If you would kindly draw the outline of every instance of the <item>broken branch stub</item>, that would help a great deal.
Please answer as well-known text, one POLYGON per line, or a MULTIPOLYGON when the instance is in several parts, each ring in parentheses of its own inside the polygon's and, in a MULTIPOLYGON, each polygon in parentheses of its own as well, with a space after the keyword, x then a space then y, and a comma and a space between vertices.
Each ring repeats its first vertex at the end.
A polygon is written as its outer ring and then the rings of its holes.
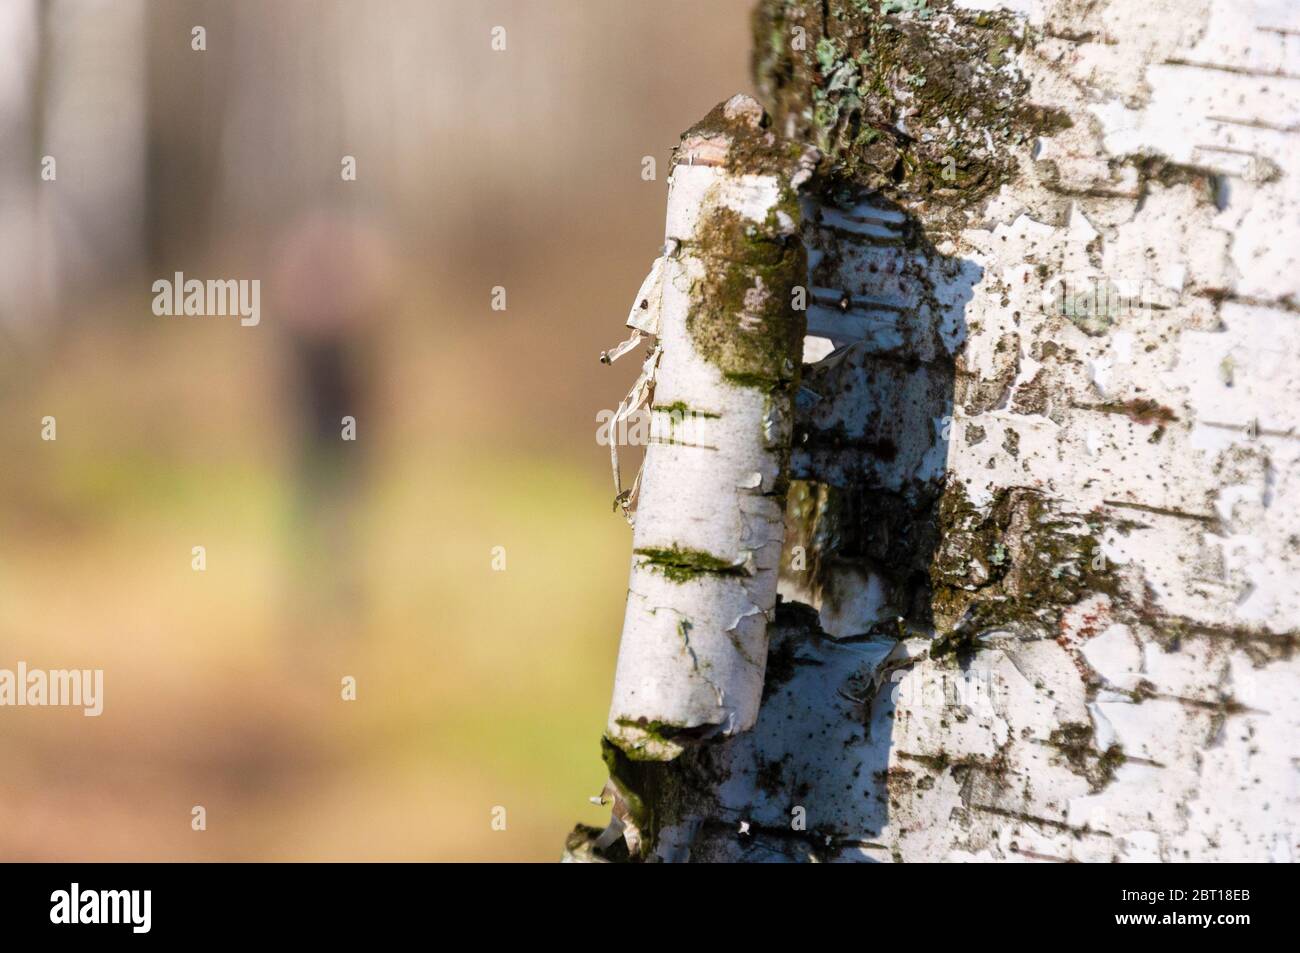
POLYGON ((688 744, 744 731, 755 723, 761 696, 767 648, 767 628, 775 603, 791 435, 792 399, 798 382, 805 316, 791 308, 793 288, 806 282, 806 255, 801 239, 797 190, 817 162, 817 151, 779 139, 759 104, 739 94, 719 106, 683 136, 670 173, 658 335, 662 351, 651 398, 651 428, 635 525, 629 591, 607 734, 610 740, 635 760, 671 760, 688 744))

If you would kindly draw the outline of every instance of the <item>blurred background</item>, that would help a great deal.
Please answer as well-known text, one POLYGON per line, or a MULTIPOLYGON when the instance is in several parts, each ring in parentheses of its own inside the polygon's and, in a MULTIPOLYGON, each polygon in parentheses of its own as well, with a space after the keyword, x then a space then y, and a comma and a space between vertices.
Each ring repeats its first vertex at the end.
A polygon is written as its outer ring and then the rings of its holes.
POLYGON ((574 822, 603 823, 609 812, 588 803, 605 781, 599 751, 622 615, 631 531, 612 510, 608 449, 596 443, 597 411, 615 408, 639 369, 639 356, 602 368, 597 354, 623 338, 625 314, 662 238, 668 155, 680 132, 733 92, 749 90, 749 0, 530 0, 523 2, 256 0, 3 0, 0 4, 0 456, 0 668, 103 668, 105 712, 96 719, 66 708, 0 708, 0 859, 556 860, 574 822), (152 282, 178 272, 195 279, 260 279, 261 324, 242 328, 237 317, 154 315, 152 282), (356 417, 356 441, 341 440, 342 416, 356 417), (206 808, 207 830, 191 830, 193 806, 206 808), (356 678, 356 701, 340 698, 343 678, 356 678), (45 416, 55 417, 57 440, 40 439, 45 416), (206 570, 192 569, 193 547, 205 547, 206 570), (657 160, 655 180, 643 180, 643 156, 657 160))

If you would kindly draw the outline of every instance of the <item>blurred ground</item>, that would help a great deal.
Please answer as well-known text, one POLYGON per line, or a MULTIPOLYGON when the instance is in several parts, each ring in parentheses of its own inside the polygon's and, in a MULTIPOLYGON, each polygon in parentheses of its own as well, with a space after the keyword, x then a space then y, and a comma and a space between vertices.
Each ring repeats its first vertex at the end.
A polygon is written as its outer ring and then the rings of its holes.
MULTIPOLYGON (((747 81, 748 3, 558 3, 449 5, 369 4, 338 15, 330 28, 375 52, 350 64, 351 76, 383 64, 386 38, 447 62, 425 82, 395 70, 375 92, 354 95, 363 114, 386 112, 393 137, 365 137, 323 155, 319 186, 298 166, 268 161, 267 179, 306 180, 297 208, 336 203, 338 151, 358 153, 366 215, 388 245, 387 299, 351 340, 368 389, 355 447, 365 456, 346 502, 351 537, 304 536, 295 399, 268 263, 282 216, 245 198, 271 186, 225 176, 226 221, 200 249, 172 250, 166 264, 197 276, 263 277, 262 324, 250 329, 228 319, 154 317, 151 280, 170 272, 145 261, 68 285, 40 325, 6 314, 0 365, 0 667, 104 668, 105 713, 97 719, 66 709, 0 709, 0 859, 555 859, 573 822, 600 823, 608 813, 585 802, 605 780, 598 750, 622 615, 630 532, 611 511, 607 450, 595 444, 596 411, 616 406, 639 362, 602 369, 595 355, 622 337, 622 318, 661 237, 667 156, 680 131, 747 81), (508 25, 510 51, 489 53, 488 29, 508 25), (489 309, 491 286, 508 288, 507 311, 489 309), (641 156, 657 156, 659 178, 641 181, 641 156), (58 440, 39 440, 42 416, 57 417, 58 440), (357 702, 340 701, 340 679, 357 678, 357 702), (207 831, 190 830, 191 806, 207 808, 207 831), (193 545, 207 547, 207 571, 190 569, 193 545), (421 104, 433 102, 437 129, 420 128, 421 104), (492 546, 505 546, 507 569, 492 571, 492 546), (492 830, 491 810, 506 807, 507 830, 492 830)), ((280 30, 312 29, 303 4, 275 4, 280 30)), ((63 162, 60 180, 95 174, 63 162)), ((208 8, 177 3, 177 22, 208 8)), ((297 93, 305 110, 317 102, 310 87, 297 93)))

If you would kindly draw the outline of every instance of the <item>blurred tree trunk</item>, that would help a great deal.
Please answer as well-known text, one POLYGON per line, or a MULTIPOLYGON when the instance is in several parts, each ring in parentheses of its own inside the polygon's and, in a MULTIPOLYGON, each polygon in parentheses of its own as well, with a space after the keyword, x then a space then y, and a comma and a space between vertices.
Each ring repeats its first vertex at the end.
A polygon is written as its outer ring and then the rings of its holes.
POLYGON ((52 50, 50 16, 45 4, 14 4, 6 9, 0 21, 0 40, 11 53, 9 66, 0 82, 0 101, 5 107, 0 116, 0 206, 5 210, 0 222, 0 241, 7 252, 0 263, 0 331, 6 344, 31 336, 42 318, 47 318, 54 302, 48 226, 43 213, 47 198, 42 190, 42 158, 46 151, 52 50))
MULTIPOLYGON (((1295 619, 1300 616, 1300 395, 1297 243, 1300 106, 1300 14, 1273 4, 1028 0, 983 13, 936 1, 762 0, 754 18, 756 84, 781 133, 819 146, 826 157, 806 201, 810 335, 787 518, 783 579, 758 725, 733 741, 696 746, 666 765, 636 762, 606 745, 619 803, 661 860, 1291 860, 1296 849, 1293 738, 1299 716, 1295 619)), ((626 856, 581 827, 567 844, 571 860, 626 856)))
POLYGON ((226 157, 222 147, 222 134, 231 87, 239 78, 232 75, 231 8, 226 4, 209 0, 187 0, 176 3, 146 5, 147 92, 148 120, 145 163, 149 185, 145 209, 145 225, 152 267, 161 273, 197 268, 196 256, 210 255, 216 199, 226 157), (195 27, 203 27, 205 50, 193 49, 195 27))
POLYGON ((0 240, 6 251, 0 262, 0 359, 12 351, 15 374, 42 372, 65 335, 73 333, 96 309, 67 307, 84 289, 122 281, 139 263, 142 241, 138 211, 143 199, 144 13, 140 0, 126 0, 110 9, 102 5, 89 8, 62 0, 23 0, 6 5, 0 16, 0 41, 9 52, 0 82, 0 240), (112 50, 112 56, 95 55, 101 49, 112 50))

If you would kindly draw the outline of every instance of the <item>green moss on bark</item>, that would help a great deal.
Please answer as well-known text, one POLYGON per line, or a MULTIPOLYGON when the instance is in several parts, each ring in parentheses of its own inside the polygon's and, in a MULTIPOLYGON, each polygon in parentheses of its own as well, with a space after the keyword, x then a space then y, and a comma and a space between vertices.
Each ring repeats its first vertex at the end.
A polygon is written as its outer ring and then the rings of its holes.
POLYGON ((1049 734, 1048 744, 1059 751, 1074 773, 1087 779, 1093 794, 1102 790, 1114 779, 1116 771, 1127 761, 1122 749, 1118 744, 1113 744, 1103 751, 1098 751, 1095 746, 1096 740, 1093 725, 1086 723, 1067 723, 1049 734))
POLYGON ((703 551, 674 547, 668 548, 636 548, 634 554, 644 557, 647 564, 673 582, 680 583, 688 582, 704 574, 742 576, 749 575, 744 567, 703 551))
POLYGON ((720 419, 719 414, 693 408, 681 400, 668 404, 657 404, 652 406, 651 411, 665 413, 676 418, 682 418, 697 417, 709 419, 720 419))
POLYGON ((705 265, 705 274, 692 294, 693 306, 687 317, 687 330, 699 354, 719 368, 727 380, 737 386, 791 392, 798 378, 806 323, 803 314, 792 308, 792 290, 807 281, 807 259, 803 243, 789 229, 800 220, 793 193, 762 223, 754 222, 723 205, 711 209, 696 230, 696 252, 705 265), (786 215, 787 226, 778 223, 778 213, 786 215))
POLYGON ((1016 149, 1035 136, 1048 135, 1070 124, 1064 113, 1030 103, 1028 84, 1014 67, 1015 56, 1035 38, 1013 14, 963 11, 943 0, 920 3, 874 3, 863 0, 762 0, 755 11, 753 68, 758 87, 776 126, 790 137, 814 142, 826 157, 820 172, 828 191, 873 189, 912 207, 939 198, 927 216, 932 227, 950 216, 956 225, 962 210, 987 198, 1017 170, 1016 149))
POLYGON ((641 835, 640 854, 626 859, 633 861, 652 860, 663 830, 690 815, 706 795, 720 779, 709 751, 695 748, 689 749, 678 758, 670 762, 634 759, 607 738, 602 738, 602 755, 611 781, 617 789, 641 835))
POLYGON ((1055 625, 1063 609, 1093 592, 1117 594, 1118 582, 1100 550, 1101 523, 1095 518, 1055 512, 1037 492, 1014 487, 999 491, 988 505, 978 508, 970 502, 961 484, 949 484, 941 502, 938 532, 941 541, 931 564, 932 606, 939 642, 932 655, 968 649, 986 631, 1021 624, 1055 625))

